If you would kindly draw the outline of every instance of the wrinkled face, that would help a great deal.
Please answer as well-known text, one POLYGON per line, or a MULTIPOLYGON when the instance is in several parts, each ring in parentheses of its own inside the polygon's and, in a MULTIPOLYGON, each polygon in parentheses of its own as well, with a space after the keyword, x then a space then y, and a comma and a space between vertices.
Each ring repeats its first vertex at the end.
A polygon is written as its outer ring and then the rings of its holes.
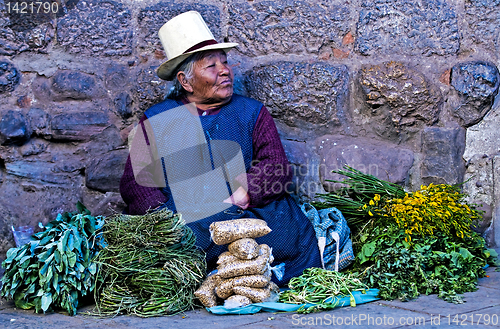
POLYGON ((228 64, 226 55, 223 50, 215 50, 208 53, 201 59, 196 61, 193 65, 193 77, 190 82, 192 89, 192 98, 199 103, 210 104, 224 103, 230 100, 233 93, 233 72, 231 66, 228 64))

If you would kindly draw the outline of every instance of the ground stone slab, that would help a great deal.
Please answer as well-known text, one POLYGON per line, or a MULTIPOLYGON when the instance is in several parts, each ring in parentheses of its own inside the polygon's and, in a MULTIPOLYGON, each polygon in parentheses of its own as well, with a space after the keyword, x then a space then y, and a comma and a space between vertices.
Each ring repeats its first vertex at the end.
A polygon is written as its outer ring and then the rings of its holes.
POLYGON ((336 66, 324 63, 284 62, 277 62, 267 65, 263 65, 253 68, 246 76, 245 84, 250 96, 264 103, 274 117, 292 127, 321 126, 328 127, 339 126, 347 121, 346 117, 348 98, 348 82, 349 78, 347 66, 341 65, 336 66))
POLYGON ((465 18, 469 26, 472 39, 477 43, 486 45, 489 48, 496 49, 497 53, 500 52, 500 29, 498 28, 500 25, 500 0, 471 0, 469 1, 465 1, 465 11, 466 15, 465 18))
POLYGON ((333 170, 342 170, 345 164, 363 172, 394 183, 404 183, 407 179, 408 173, 413 164, 414 158, 413 151, 388 143, 365 138, 357 138, 329 135, 320 137, 316 141, 317 151, 322 161, 322 167, 320 167, 319 175, 322 183, 326 190, 333 190, 338 186, 324 180, 342 180, 345 176, 330 172, 333 170))
POLYGON ((287 0, 278 2, 274 1, 265 1, 252 3, 242 2, 234 2, 228 8, 229 15, 228 26, 228 37, 230 41, 240 43, 236 50, 248 56, 256 56, 274 53, 290 54, 313 53, 317 54, 322 46, 336 46, 335 49, 342 44, 342 38, 349 32, 350 24, 350 11, 348 6, 335 5, 325 1, 316 2, 287 0))
POLYGON ((363 0, 357 26, 357 37, 355 45, 355 49, 363 55, 388 54, 396 53, 414 55, 446 55, 455 54, 459 51, 460 41, 457 18, 453 2, 442 0, 422 0, 418 1, 402 0, 363 0))
POLYGON ((500 83, 500 73, 495 65, 484 61, 475 61, 473 62, 461 63, 454 66, 451 71, 451 85, 459 92, 461 99, 461 106, 453 110, 455 114, 460 120, 463 126, 468 127, 481 121, 485 115, 489 112, 493 104, 495 96, 498 94, 500 83))
POLYGON ((465 130, 461 128, 426 127, 422 133, 422 147, 423 157, 421 168, 421 173, 422 181, 426 184, 433 183, 444 184, 455 184, 463 181, 465 170, 465 163, 462 157, 465 147, 465 130))
POLYGON ((126 6, 119 2, 107 0, 90 0, 88 1, 79 1, 76 6, 57 22, 57 37, 58 43, 71 53, 77 53, 91 55, 98 55, 117 56, 130 55, 132 52, 133 29, 131 27, 131 12, 126 6))
POLYGON ((192 10, 198 11, 204 19, 217 41, 222 43, 221 36, 221 25, 220 10, 214 6, 195 3, 190 4, 186 3, 176 3, 164 1, 147 7, 140 11, 137 18, 141 36, 139 37, 140 45, 150 47, 162 49, 158 34, 159 29, 170 19, 184 12, 192 10))

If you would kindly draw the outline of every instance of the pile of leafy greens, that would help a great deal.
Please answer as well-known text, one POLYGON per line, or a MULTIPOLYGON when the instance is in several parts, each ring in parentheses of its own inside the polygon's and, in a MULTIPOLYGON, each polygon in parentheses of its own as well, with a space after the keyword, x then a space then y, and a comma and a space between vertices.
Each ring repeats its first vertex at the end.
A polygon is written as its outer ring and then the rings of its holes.
POLYGON ((93 217, 88 210, 78 201, 76 213, 67 212, 63 214, 58 214, 57 218, 46 225, 44 231, 32 235, 30 242, 17 248, 8 249, 6 260, 1 264, 6 270, 2 280, 1 296, 14 300, 16 307, 24 309, 34 308, 37 313, 41 311, 45 312, 57 308, 62 308, 72 315, 76 315, 79 299, 93 292, 96 280, 97 265, 92 261, 102 247, 102 237, 100 230, 105 222, 101 216, 93 217))
POLYGON ((318 208, 336 207, 343 212, 352 231, 353 244, 356 255, 356 262, 350 271, 360 276, 369 287, 380 288, 379 297, 388 300, 396 299, 407 300, 417 297, 421 294, 436 294, 448 302, 460 303, 464 301, 459 294, 477 289, 477 279, 485 275, 484 267, 488 264, 496 264, 497 253, 492 249, 487 249, 483 238, 472 229, 482 217, 480 212, 464 201, 466 196, 460 190, 460 186, 443 184, 424 186, 419 190, 412 193, 404 191, 402 187, 382 180, 349 167, 335 172, 345 175, 349 179, 333 182, 346 184, 340 189, 331 193, 318 195, 322 200, 313 204, 318 208))

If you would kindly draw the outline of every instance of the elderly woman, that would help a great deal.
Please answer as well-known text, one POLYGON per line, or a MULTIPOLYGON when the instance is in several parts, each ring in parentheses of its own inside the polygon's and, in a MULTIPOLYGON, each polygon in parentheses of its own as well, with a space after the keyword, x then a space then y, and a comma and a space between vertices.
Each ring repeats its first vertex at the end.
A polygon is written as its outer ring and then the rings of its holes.
MULTIPOLYGON (((148 109, 140 122, 143 132, 150 130, 144 123, 185 106, 200 123, 202 134, 211 145, 216 141, 234 141, 241 151, 245 173, 236 178, 242 184, 230 185, 230 197, 218 201, 226 204, 225 209, 187 223, 196 236, 197 245, 205 251, 209 269, 215 268, 218 256, 228 247, 215 245, 210 238, 209 227, 212 222, 240 218, 258 218, 266 221, 272 232, 255 240, 260 244, 264 243, 272 247, 275 265, 285 262, 285 272, 282 280, 272 279, 279 285, 284 285, 293 277, 302 274, 303 269, 321 266, 317 241, 313 227, 290 195, 285 192, 291 180, 292 174, 274 122, 268 110, 259 102, 233 93, 233 71, 227 60, 226 52, 237 44, 217 43, 198 12, 187 12, 172 19, 163 26, 159 34, 169 60, 158 69, 158 74, 161 78, 174 81, 174 86, 166 100, 148 109)), ((165 207, 178 212, 180 200, 171 188, 175 180, 166 173, 164 161, 161 166, 165 175, 165 185, 142 184, 129 156, 121 182, 120 190, 129 214, 143 214, 149 210, 165 207)), ((213 145, 207 160, 215 170, 213 145)), ((197 211, 198 194, 194 193, 192 205, 193 214, 197 211)), ((189 139, 193 133, 191 128, 182 130, 186 134, 179 139, 189 139)), ((195 167, 196 159, 186 162, 182 165, 188 168, 195 167)), ((148 147, 153 143, 145 136, 148 147)), ((216 192, 208 194, 216 197, 216 192)))

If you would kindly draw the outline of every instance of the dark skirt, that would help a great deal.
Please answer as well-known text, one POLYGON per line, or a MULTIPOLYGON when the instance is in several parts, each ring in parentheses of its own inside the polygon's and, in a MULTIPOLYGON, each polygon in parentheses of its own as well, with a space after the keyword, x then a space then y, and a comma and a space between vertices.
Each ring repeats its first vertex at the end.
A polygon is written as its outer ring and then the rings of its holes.
POLYGON ((197 240, 197 245, 206 252, 208 271, 216 269, 218 256, 227 250, 227 245, 219 246, 213 243, 210 237, 209 227, 212 222, 241 218, 258 218, 266 221, 272 232, 255 240, 260 244, 266 244, 271 247, 274 258, 273 267, 285 262, 285 270, 283 278, 279 281, 273 274, 273 281, 280 286, 286 285, 292 277, 300 276, 304 269, 312 267, 321 267, 320 256, 314 229, 310 222, 295 201, 290 195, 286 194, 280 198, 261 208, 253 208, 244 210, 234 205, 227 210, 197 221, 186 224, 193 230, 197 240))

